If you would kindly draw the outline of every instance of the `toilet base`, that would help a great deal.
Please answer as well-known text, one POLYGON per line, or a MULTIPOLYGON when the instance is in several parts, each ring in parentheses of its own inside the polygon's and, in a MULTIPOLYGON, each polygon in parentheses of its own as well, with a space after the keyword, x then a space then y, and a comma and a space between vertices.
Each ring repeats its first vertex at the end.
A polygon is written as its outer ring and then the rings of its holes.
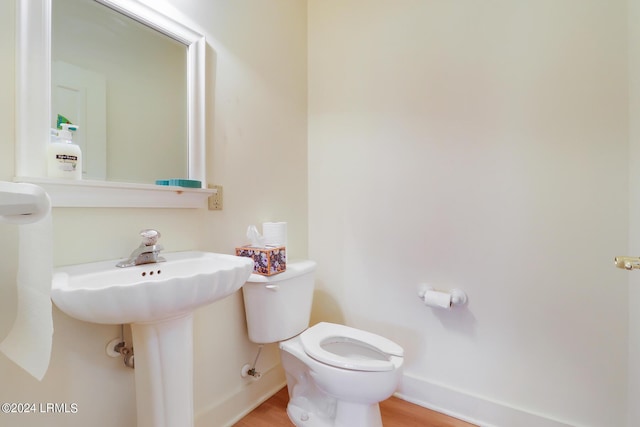
POLYGON ((287 414, 292 423, 297 427, 331 427, 332 423, 330 419, 323 417, 314 411, 310 411, 292 402, 287 405, 287 414))
POLYGON ((339 401, 336 408, 336 417, 334 423, 334 427, 383 427, 379 405, 378 403, 370 405, 358 403, 339 401))
POLYGON ((289 418, 296 427, 383 427, 381 416, 378 404, 370 405, 345 402, 337 402, 335 416, 335 418, 331 418, 323 417, 320 413, 308 410, 308 402, 296 402, 292 399, 287 406, 287 413, 289 418))

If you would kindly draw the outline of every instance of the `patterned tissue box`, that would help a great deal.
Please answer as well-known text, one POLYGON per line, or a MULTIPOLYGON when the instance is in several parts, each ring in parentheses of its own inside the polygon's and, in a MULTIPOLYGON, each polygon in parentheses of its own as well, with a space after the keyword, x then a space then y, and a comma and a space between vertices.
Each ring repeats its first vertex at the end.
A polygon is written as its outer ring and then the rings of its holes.
POLYGON ((254 262, 254 273, 261 275, 269 276, 286 271, 286 250, 285 246, 275 247, 260 247, 245 246, 236 248, 236 256, 251 257, 254 262))

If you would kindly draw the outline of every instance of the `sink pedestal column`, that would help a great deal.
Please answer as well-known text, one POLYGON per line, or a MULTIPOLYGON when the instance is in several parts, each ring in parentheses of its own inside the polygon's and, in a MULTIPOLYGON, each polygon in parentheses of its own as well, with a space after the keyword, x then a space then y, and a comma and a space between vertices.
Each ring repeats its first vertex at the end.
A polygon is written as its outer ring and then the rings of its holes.
POLYGON ((178 317, 149 323, 136 323, 131 325, 135 358, 135 379, 137 411, 137 427, 192 427, 194 422, 193 409, 193 313, 178 317))

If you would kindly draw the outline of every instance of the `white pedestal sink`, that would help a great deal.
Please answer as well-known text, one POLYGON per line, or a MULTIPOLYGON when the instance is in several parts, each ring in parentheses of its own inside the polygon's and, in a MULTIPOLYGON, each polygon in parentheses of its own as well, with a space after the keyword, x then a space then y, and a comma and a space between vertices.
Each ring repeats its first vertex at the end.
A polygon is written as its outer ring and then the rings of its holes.
POLYGON ((138 427, 193 427, 193 309, 223 298, 235 292, 245 283, 254 268, 252 259, 221 254, 193 251, 189 252, 163 253, 166 262, 122 268, 115 267, 118 260, 98 262, 58 268, 54 271, 51 298, 62 311, 77 319, 89 322, 107 324, 131 324, 135 354, 135 374, 138 427))

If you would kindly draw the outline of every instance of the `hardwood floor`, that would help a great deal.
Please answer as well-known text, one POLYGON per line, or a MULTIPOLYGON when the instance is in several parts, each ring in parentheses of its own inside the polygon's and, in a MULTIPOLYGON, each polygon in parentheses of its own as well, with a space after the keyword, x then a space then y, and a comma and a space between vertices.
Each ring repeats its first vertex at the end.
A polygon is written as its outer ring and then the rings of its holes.
MULTIPOLYGON (((476 427, 474 425, 413 404, 394 397, 380 403, 382 418, 384 427, 476 427)), ((289 427, 293 426, 286 413, 286 406, 288 402, 288 394, 286 386, 237 423, 232 427, 289 427)))

